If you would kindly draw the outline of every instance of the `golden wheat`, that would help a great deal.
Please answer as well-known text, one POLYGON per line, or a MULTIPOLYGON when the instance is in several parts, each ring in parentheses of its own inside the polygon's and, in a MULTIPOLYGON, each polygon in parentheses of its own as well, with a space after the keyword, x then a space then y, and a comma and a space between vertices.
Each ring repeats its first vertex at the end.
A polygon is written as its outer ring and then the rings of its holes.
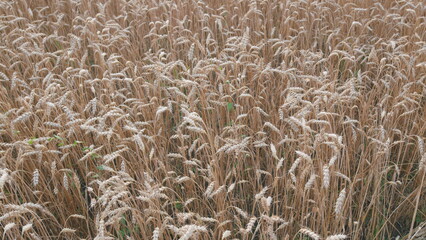
POLYGON ((166 0, 66 0, 52 1, 5 0, 0 3, 0 234, 3 239, 268 239, 424 239, 426 235, 426 150, 426 4, 419 0, 378 1, 374 0, 305 0, 297 1, 275 0, 206 1, 166 0))

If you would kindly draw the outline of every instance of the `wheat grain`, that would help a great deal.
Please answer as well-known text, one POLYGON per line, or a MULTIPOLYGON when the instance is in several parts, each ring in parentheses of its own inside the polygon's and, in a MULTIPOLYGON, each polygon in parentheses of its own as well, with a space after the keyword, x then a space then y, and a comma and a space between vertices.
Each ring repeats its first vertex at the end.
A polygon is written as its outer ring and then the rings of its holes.
POLYGON ((323 185, 322 183, 323 188, 329 188, 330 184, 330 174, 328 165, 325 165, 323 168, 323 185))
POLYGON ((308 180, 305 185, 304 189, 306 190, 304 191, 311 189, 314 183, 317 176, 318 175, 312 174, 311 174, 310 178, 308 180))
POLYGON ((320 240, 321 238, 320 236, 311 230, 307 228, 303 228, 299 230, 299 232, 310 237, 312 239, 316 240, 320 240))
POLYGON ((247 232, 245 233, 251 232, 252 229, 257 219, 256 217, 252 217, 252 219, 251 217, 247 225, 246 226, 245 232, 247 232))
POLYGON ((11 229, 16 226, 16 223, 9 223, 5 225, 4 228, 4 235, 3 236, 11 229))
POLYGON ((28 231, 33 228, 32 223, 29 223, 25 225, 22 227, 22 235, 28 231))
POLYGON ((37 168, 33 173, 33 185, 36 186, 38 185, 39 181, 39 171, 37 168))
POLYGON ((416 221, 424 202, 421 196, 426 167, 424 101, 426 92, 425 75, 424 7, 421 1, 230 1, 207 0, 203 1, 55 1, 46 8, 37 1, 19 0, 0 3, 0 150, 0 220, 4 239, 84 238, 89 239, 258 239, 391 239, 400 222, 411 224, 410 230, 399 233, 403 239, 421 238, 420 224, 416 221), (361 195, 348 196, 352 187, 361 195), (383 205, 389 213, 383 222, 383 205), (387 197, 396 190, 399 197, 387 197))
POLYGON ((335 211, 336 215, 340 215, 341 214, 344 203, 346 196, 346 189, 344 188, 339 194, 338 198, 337 198, 334 211, 335 211))
POLYGON ((265 194, 268 189, 268 187, 264 187, 260 192, 255 195, 255 199, 257 200, 260 200, 265 194))
POLYGON ((335 234, 337 235, 332 235, 327 237, 326 240, 338 240, 347 239, 348 237, 346 235, 342 234, 335 234))
POLYGON ((227 230, 223 232, 221 240, 222 239, 223 240, 229 238, 231 235, 231 231, 229 230, 227 230))
POLYGON ((160 235, 160 229, 157 227, 156 227, 153 232, 152 240, 153 239, 154 240, 158 240, 160 235))
POLYGON ((67 173, 64 173, 63 178, 63 185, 66 191, 67 189, 67 192, 69 188, 68 177, 66 174, 67 173))

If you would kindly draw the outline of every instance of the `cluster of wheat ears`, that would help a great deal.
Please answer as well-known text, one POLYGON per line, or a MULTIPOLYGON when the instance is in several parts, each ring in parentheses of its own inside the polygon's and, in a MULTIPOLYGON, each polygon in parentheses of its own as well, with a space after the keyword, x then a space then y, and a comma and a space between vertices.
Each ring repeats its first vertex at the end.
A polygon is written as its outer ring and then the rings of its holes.
POLYGON ((324 0, 281 1, 277 0, 36 0, 6 0, 0 2, 0 239, 129 239, 178 240, 197 239, 312 239, 316 240, 365 239, 424 239, 426 235, 426 149, 426 5, 424 1, 324 0))

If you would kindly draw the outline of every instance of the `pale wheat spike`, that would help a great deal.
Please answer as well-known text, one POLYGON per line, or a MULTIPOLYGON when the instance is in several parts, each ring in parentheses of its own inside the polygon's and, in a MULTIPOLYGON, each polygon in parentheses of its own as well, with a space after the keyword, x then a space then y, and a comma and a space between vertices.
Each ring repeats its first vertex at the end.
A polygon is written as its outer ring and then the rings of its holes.
POLYGON ((306 160, 307 161, 312 162, 312 161, 311 157, 307 154, 303 152, 299 151, 295 151, 297 155, 306 160))
POLYGON ((418 148, 421 156, 425 153, 424 150, 424 142, 421 136, 417 136, 418 140, 418 148))
POLYGON ((66 174, 67 173, 64 173, 63 178, 63 185, 66 191, 67 189, 67 192, 69 188, 68 177, 66 174))
POLYGON ((336 215, 340 215, 341 214, 344 203, 346 196, 346 189, 344 188, 340 193, 337 199, 335 206, 335 211, 336 215))
POLYGON ((33 185, 36 186, 38 185, 39 181, 39 171, 37 168, 33 173, 33 185))
POLYGON ((191 126, 187 126, 186 128, 191 131, 196 133, 203 134, 207 134, 205 130, 199 127, 191 126))
POLYGON ((321 239, 320 235, 317 234, 310 229, 306 228, 301 228, 299 232, 310 237, 310 238, 315 240, 319 240, 321 239))
POLYGON ((276 126, 269 122, 265 122, 264 126, 267 126, 268 127, 275 132, 279 134, 280 134, 280 131, 276 126))
POLYGON ((236 183, 232 183, 228 188, 227 193, 229 193, 233 191, 236 185, 236 183))
POLYGON ((329 236, 325 239, 328 240, 340 240, 347 239, 348 237, 347 235, 341 234, 336 234, 334 235, 329 236))
POLYGON ((273 158, 274 157, 277 161, 279 159, 277 155, 277 151, 275 145, 271 143, 270 145, 273 158))
POLYGON ((28 112, 27 112, 23 114, 18 117, 12 122, 13 124, 16 123, 22 122, 27 120, 31 117, 32 113, 28 112))
POLYGON ((276 170, 278 170, 282 167, 284 162, 284 158, 281 158, 278 163, 276 167, 276 170))
POLYGON ((188 52, 188 59, 191 60, 192 60, 194 56, 195 45, 196 44, 192 43, 188 52))
POLYGON ((257 201, 261 199, 264 195, 268 189, 268 187, 264 187, 260 192, 255 195, 255 198, 257 201))
POLYGON ((234 207, 236 210, 243 218, 248 219, 248 213, 239 208, 235 206, 234 207))
POLYGON ((222 237, 221 239, 224 240, 231 236, 231 231, 229 230, 227 230, 223 232, 222 237))
POLYGON ((337 157, 335 154, 330 160, 328 166, 330 167, 334 165, 337 159, 337 157))
POLYGON ((126 164, 124 160, 121 161, 120 171, 125 172, 126 172, 126 164))
POLYGON ((323 168, 323 188, 328 189, 328 188, 330 184, 330 173, 328 165, 325 165, 323 168))
POLYGON ((164 106, 159 106, 161 107, 158 107, 156 114, 156 119, 158 119, 161 114, 168 110, 168 107, 164 106))
POLYGON ((301 158, 297 158, 293 163, 289 171, 289 173, 294 173, 294 172, 300 163, 301 162, 301 158))
POLYGON ((257 219, 256 217, 252 217, 252 219, 251 217, 247 225, 246 226, 245 232, 251 232, 252 229, 257 219))
POLYGON ((22 235, 31 229, 32 229, 32 223, 29 223, 25 225, 22 227, 22 235))
POLYGON ((140 133, 136 135, 135 134, 133 138, 135 139, 134 140, 139 148, 144 154, 145 150, 145 145, 143 141, 142 140, 142 134, 140 133))
POLYGON ((105 223, 103 219, 102 219, 99 221, 98 234, 100 237, 104 237, 105 233, 105 223))
POLYGON ((426 152, 425 152, 422 157, 419 163, 419 170, 426 169, 426 152))
POLYGON ((211 194, 214 188, 215 183, 214 181, 210 183, 206 189, 204 193, 204 196, 209 197, 210 197, 211 194))
POLYGON ((226 189, 226 187, 227 186, 223 185, 221 186, 216 190, 209 195, 210 198, 212 198, 216 195, 220 193, 226 189))
POLYGON ((51 166, 51 173, 53 177, 54 175, 55 174, 57 169, 56 165, 56 161, 52 161, 51 166))
POLYGON ((177 153, 169 153, 168 155, 167 153, 167 157, 172 158, 184 158, 181 154, 177 153))
POLYGON ((309 179, 306 183, 304 189, 306 190, 304 191, 311 189, 314 183, 317 176, 318 175, 312 174, 311 175, 309 179))
POLYGON ((5 184, 8 178, 9 178, 9 174, 5 171, 4 171, 1 176, 0 179, 0 192, 2 192, 5 184))
POLYGON ((152 240, 158 240, 160 235, 160 231, 158 227, 156 227, 153 232, 152 240))
POLYGON ((0 72, 0 76, 3 80, 7 81, 11 81, 10 80, 7 76, 7 75, 2 72, 0 72))
POLYGON ((9 223, 4 226, 4 235, 11 229, 16 226, 16 223, 12 223, 14 222, 10 223, 9 223))

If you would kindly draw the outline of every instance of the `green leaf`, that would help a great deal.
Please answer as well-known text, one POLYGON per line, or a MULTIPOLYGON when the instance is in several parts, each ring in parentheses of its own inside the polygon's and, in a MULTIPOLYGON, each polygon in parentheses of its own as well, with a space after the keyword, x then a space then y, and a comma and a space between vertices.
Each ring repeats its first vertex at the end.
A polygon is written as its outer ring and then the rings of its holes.
POLYGON ((83 147, 82 150, 83 152, 87 150, 91 150, 91 148, 89 147, 83 147))
POLYGON ((234 104, 232 102, 228 102, 230 103, 227 103, 227 109, 228 111, 232 111, 234 108, 234 104))
POLYGON ((104 165, 100 165, 96 167, 98 168, 96 169, 101 170, 105 170, 105 166, 104 165))
POLYGON ((32 145, 34 142, 34 140, 37 138, 32 137, 34 138, 31 138, 28 142, 28 144, 32 145))
POLYGON ((183 204, 180 202, 176 202, 175 205, 176 209, 180 210, 181 212, 183 209, 183 204))
POLYGON ((63 141, 63 138, 59 137, 61 136, 55 135, 54 134, 54 138, 55 138, 59 140, 63 141))
POLYGON ((120 220, 120 223, 123 225, 127 225, 127 222, 125 217, 123 215, 120 220))

